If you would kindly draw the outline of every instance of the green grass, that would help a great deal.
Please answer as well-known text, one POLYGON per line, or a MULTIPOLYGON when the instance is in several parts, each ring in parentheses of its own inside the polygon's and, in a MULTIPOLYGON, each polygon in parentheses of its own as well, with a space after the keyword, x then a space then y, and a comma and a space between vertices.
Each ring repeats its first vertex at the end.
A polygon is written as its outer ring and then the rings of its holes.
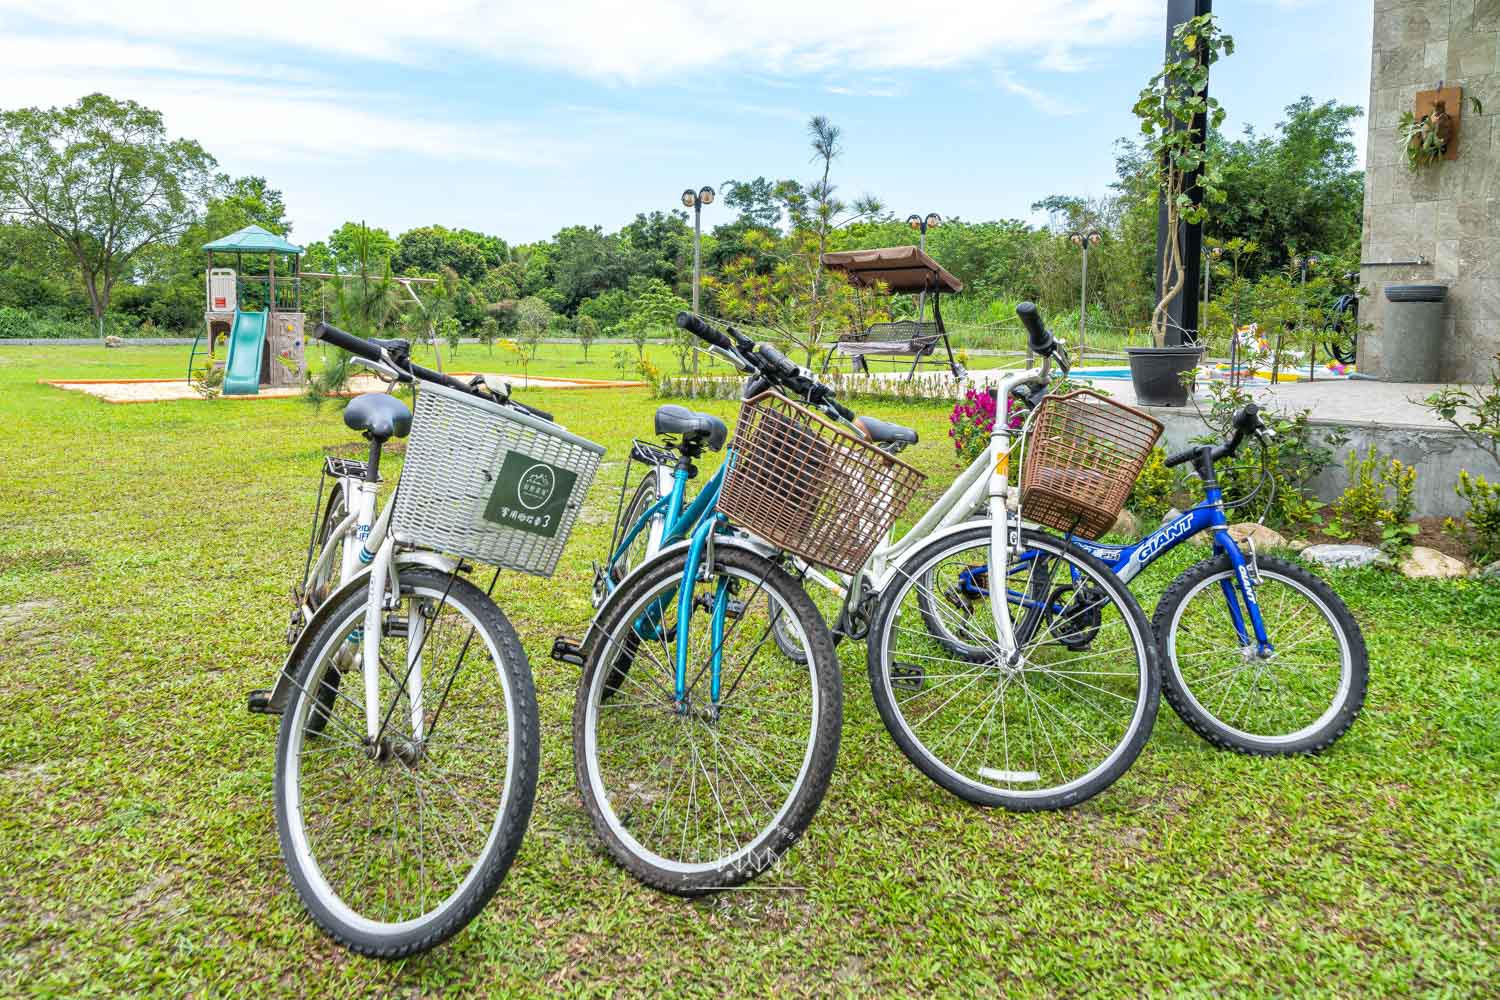
MULTIPOLYGON (((911 768, 885 735, 868 692, 861 649, 841 646, 847 697, 842 750, 829 795, 806 837, 766 881, 791 889, 747 889, 691 903, 643 889, 605 857, 574 792, 569 721, 577 671, 546 658, 554 634, 578 634, 588 618, 589 567, 606 542, 628 438, 648 431, 653 402, 643 390, 533 391, 531 398, 610 450, 573 545, 552 581, 511 577, 501 600, 528 648, 540 698, 543 754, 538 800, 527 840, 501 892, 467 932, 433 954, 392 966, 356 958, 327 942, 302 912, 279 857, 272 807, 273 723, 244 713, 244 692, 270 682, 283 657, 288 588, 300 567, 322 450, 351 441, 334 405, 316 410, 297 400, 113 406, 36 384, 37 378, 176 375, 186 350, 0 347, 0 463, 0 639, 7 675, 0 687, 0 927, 0 992, 60 995, 183 994, 692 994, 1154 993, 1472 995, 1494 991, 1500 767, 1500 587, 1408 581, 1364 570, 1334 578, 1366 629, 1373 674, 1365 715, 1333 750, 1319 759, 1259 760, 1212 751, 1165 710, 1138 764, 1105 794, 1071 811, 1027 816, 976 810, 948 796, 911 768)), ((918 425, 925 440, 908 455, 931 475, 928 498, 955 472, 943 407, 878 406, 880 416, 918 425)), ((609 374, 605 351, 584 365, 548 346, 533 373, 609 374)), ((1193 557, 1185 548, 1140 583, 1150 596, 1193 557)), ((733 404, 702 404, 727 417, 733 404)))

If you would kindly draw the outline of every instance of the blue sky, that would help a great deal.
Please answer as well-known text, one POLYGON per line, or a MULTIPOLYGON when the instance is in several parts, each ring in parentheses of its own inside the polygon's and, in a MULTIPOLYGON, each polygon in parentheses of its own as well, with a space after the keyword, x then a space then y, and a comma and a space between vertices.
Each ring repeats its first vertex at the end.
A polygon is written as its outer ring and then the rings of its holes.
MULTIPOLYGON (((431 222, 480 229, 516 242, 544 238, 573 222, 618 227, 639 212, 674 207, 683 188, 757 176, 810 178, 804 128, 810 114, 825 113, 843 128, 846 152, 834 175, 843 196, 876 193, 898 214, 935 212, 972 219, 1031 216, 1029 204, 1052 193, 1103 194, 1113 176, 1113 140, 1134 130, 1128 108, 1163 52, 1164 0, 997 0, 926 5, 893 0, 638 0, 620 4, 562 0, 526 4, 444 0, 187 5, 179 0, 0 2, 0 107, 62 104, 96 89, 162 110, 172 131, 201 141, 227 172, 263 174, 285 194, 297 239, 318 240, 347 218, 397 231, 431 222)), ((1212 89, 1230 111, 1230 128, 1273 126, 1285 105, 1303 95, 1367 104, 1372 0, 1221 0, 1217 11, 1238 52, 1217 69, 1212 89)), ((706 209, 705 226, 729 219, 728 208, 706 209)))

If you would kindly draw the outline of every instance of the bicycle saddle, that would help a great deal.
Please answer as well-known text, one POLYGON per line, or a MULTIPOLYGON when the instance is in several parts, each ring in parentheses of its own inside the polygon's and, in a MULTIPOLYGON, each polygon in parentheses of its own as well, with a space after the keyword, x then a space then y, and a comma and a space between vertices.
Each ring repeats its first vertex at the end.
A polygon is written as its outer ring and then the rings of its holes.
POLYGON ((411 431, 412 413, 405 403, 385 393, 369 393, 356 398, 344 409, 344 421, 349 428, 361 432, 378 441, 384 441, 392 437, 404 437, 411 431))
POLYGON ((904 447, 918 443, 918 434, 916 430, 892 423, 885 422, 868 416, 859 416, 853 423, 875 444, 891 443, 898 444, 904 447))
POLYGON ((684 440, 703 444, 711 451, 717 451, 723 447, 728 435, 727 425, 719 418, 709 414, 692 411, 681 405, 669 404, 658 408, 655 414, 655 430, 658 435, 681 434, 684 440))

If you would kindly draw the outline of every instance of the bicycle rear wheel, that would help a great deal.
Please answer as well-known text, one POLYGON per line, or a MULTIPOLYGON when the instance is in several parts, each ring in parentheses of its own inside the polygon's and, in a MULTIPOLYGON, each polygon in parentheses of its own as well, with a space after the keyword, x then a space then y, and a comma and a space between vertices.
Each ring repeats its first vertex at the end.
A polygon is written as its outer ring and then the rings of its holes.
POLYGON ((1161 648, 1166 699, 1187 725, 1212 744, 1256 756, 1313 753, 1326 749, 1352 725, 1363 705, 1368 683, 1368 657, 1361 630, 1346 606, 1325 582, 1296 564, 1265 555, 1257 558, 1253 590, 1273 651, 1269 657, 1260 656, 1252 633, 1243 644, 1230 615, 1228 600, 1242 605, 1236 573, 1227 555, 1220 555, 1193 565, 1168 587, 1155 610, 1154 623, 1161 648))
POLYGON ((743 549, 718 544, 688 621, 679 621, 677 596, 686 568, 686 551, 665 555, 631 576, 588 653, 573 710, 575 766, 582 799, 599 835, 617 861, 646 885, 685 896, 744 883, 771 866, 807 828, 825 793, 837 754, 842 714, 841 680, 830 634, 806 592, 776 563, 743 549), (711 693, 712 603, 722 587, 729 604, 722 639, 722 687, 717 701, 711 693), (675 663, 679 643, 688 647, 686 698, 676 700, 675 663), (779 626, 794 640, 802 661, 787 655, 772 634, 779 626), (620 678, 619 690, 610 692, 611 679, 620 678))
POLYGON ((1007 588, 1020 654, 1012 663, 1000 651, 997 626, 990 609, 987 571, 978 596, 960 616, 942 594, 965 571, 971 586, 980 585, 973 568, 989 565, 990 525, 981 522, 920 549, 903 564, 883 596, 869 637, 868 664, 873 697, 886 727, 907 757, 934 782, 969 802, 1018 810, 1058 809, 1079 803, 1110 786, 1136 759, 1154 724, 1160 687, 1155 644, 1143 612, 1120 580, 1090 555, 1065 540, 1031 530, 1023 531, 1025 572, 1008 574, 1007 588), (936 635, 925 620, 935 615, 944 623, 936 635))
POLYGON ((531 811, 538 770, 538 716, 529 665, 516 635, 501 610, 471 583, 425 568, 403 567, 397 604, 382 615, 380 717, 388 722, 379 742, 368 741, 361 665, 366 591, 349 595, 323 620, 295 671, 296 683, 281 720, 274 791, 282 852, 298 894, 317 924, 334 939, 360 953, 390 960, 428 950, 458 932, 480 911, 499 885, 519 848, 531 811), (423 688, 420 734, 403 681, 412 657, 421 659, 423 688))

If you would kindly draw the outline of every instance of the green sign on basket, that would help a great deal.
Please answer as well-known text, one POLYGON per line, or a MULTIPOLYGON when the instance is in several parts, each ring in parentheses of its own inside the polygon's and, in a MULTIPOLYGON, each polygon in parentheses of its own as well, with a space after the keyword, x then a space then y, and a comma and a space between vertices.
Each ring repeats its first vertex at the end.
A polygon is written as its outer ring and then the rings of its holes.
POLYGON ((518 452, 510 452, 504 460, 484 515, 488 521, 521 531, 547 537, 555 537, 561 524, 577 476, 575 472, 538 461, 518 452))

